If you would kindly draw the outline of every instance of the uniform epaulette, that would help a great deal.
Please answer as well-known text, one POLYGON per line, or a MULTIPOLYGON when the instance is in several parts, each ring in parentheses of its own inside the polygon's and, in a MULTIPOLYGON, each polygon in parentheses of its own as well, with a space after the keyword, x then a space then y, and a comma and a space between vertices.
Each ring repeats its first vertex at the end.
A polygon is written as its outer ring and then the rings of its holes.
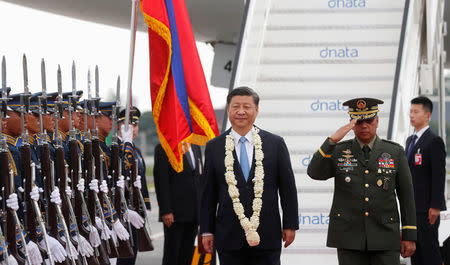
POLYGON ((3 135, 5 138, 6 142, 10 144, 15 146, 16 144, 16 138, 9 135, 3 134, 3 135))
POLYGON ((382 141, 392 144, 397 145, 395 146, 400 146, 401 148, 401 145, 399 143, 392 141, 384 139, 382 139, 382 141))

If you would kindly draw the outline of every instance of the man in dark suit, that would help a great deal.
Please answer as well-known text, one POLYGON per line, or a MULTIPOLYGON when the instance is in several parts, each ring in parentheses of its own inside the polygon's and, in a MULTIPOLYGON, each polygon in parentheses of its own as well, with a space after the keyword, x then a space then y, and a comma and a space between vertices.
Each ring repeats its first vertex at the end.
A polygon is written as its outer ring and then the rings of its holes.
POLYGON ((444 194, 446 169, 445 164, 446 153, 444 143, 442 139, 430 130, 428 123, 431 116, 433 106, 431 100, 425 97, 418 97, 411 100, 410 119, 411 124, 415 129, 414 134, 408 138, 406 143, 407 157, 413 181, 416 209, 418 234, 417 243, 417 249, 412 258, 412 265, 435 265, 442 264, 439 247, 438 236, 438 229, 440 222, 440 210, 446 210, 444 194))
POLYGON ((205 171, 202 180, 203 187, 201 203, 200 228, 203 239, 203 245, 206 251, 212 252, 215 247, 219 253, 220 264, 227 265, 280 264, 281 240, 285 241, 285 247, 289 246, 293 241, 299 225, 297 195, 296 185, 290 161, 289 153, 284 140, 280 137, 255 127, 254 122, 258 113, 259 96, 249 87, 240 87, 231 91, 227 97, 227 112, 232 128, 207 143, 205 154, 205 171), (280 196, 283 216, 281 221, 279 208, 278 195, 280 196))
POLYGON ((197 146, 183 143, 183 150, 185 153, 183 156, 183 171, 178 173, 172 168, 165 152, 159 143, 155 148, 154 177, 155 187, 159 208, 160 221, 164 222, 164 252, 162 265, 187 265, 191 264, 194 251, 194 244, 195 238, 198 232, 198 184, 200 175, 202 172, 201 149, 197 146))

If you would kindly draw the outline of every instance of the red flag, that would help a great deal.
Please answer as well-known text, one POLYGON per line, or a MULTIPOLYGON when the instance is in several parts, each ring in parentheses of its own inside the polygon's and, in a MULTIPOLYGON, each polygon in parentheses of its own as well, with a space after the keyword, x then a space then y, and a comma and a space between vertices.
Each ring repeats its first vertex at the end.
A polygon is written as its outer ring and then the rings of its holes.
POLYGON ((201 64, 184 0, 142 0, 141 5, 145 20, 148 26, 150 53, 150 84, 153 115, 161 144, 165 151, 173 168, 178 172, 183 171, 182 146, 183 141, 199 145, 205 145, 207 141, 219 134, 217 124, 208 89, 201 64))

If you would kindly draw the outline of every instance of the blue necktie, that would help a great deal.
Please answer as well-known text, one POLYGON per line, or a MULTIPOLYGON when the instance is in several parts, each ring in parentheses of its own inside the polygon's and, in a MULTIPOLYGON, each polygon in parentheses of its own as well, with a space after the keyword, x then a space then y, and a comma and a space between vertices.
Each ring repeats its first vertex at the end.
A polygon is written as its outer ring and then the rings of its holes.
POLYGON ((415 143, 417 138, 417 136, 415 133, 412 137, 410 144, 408 148, 407 155, 408 160, 409 158, 411 153, 413 148, 414 148, 415 143))
POLYGON ((240 164, 242 171, 244 175, 245 181, 247 181, 249 176, 249 170, 250 172, 248 157, 245 144, 246 140, 246 139, 243 135, 239 140, 241 144, 240 151, 240 164))

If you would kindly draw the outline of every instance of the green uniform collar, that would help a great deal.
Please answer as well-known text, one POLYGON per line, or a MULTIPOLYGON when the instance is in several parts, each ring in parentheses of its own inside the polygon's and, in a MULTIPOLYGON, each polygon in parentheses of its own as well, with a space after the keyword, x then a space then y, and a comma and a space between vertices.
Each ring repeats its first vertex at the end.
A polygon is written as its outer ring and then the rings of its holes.
MULTIPOLYGON (((378 137, 377 134, 369 143, 368 145, 371 150, 373 150, 373 147, 375 142, 378 137)), ((356 136, 355 138, 357 141, 361 149, 362 149, 365 144, 360 141, 356 136)))

